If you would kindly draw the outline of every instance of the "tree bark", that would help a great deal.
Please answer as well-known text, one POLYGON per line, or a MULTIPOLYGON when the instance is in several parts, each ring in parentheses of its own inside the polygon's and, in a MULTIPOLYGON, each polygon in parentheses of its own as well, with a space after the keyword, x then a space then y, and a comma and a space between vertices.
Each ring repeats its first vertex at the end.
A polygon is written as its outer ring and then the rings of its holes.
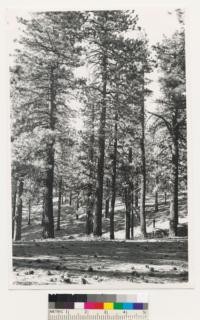
POLYGON ((114 135, 114 143, 113 154, 112 169, 112 173, 111 192, 111 202, 110 221, 110 239, 114 239, 114 212, 115 208, 116 192, 116 177, 117 159, 117 150, 118 136, 117 138, 118 130, 118 114, 116 111, 115 116, 114 135))
POLYGON ((16 211, 14 219, 14 240, 16 241, 21 240, 21 233, 22 217, 22 213, 23 203, 22 199, 23 191, 23 184, 24 184, 22 180, 19 181, 18 190, 18 194, 16 207, 16 211))
POLYGON ((154 203, 155 212, 158 212, 158 193, 156 190, 155 195, 155 205, 154 203))
POLYGON ((72 191, 70 191, 69 198, 69 204, 71 207, 72 203, 72 191))
POLYGON ((170 222, 169 235, 172 236, 177 236, 178 216, 178 187, 179 161, 179 157, 178 138, 178 132, 175 132, 172 151, 172 179, 171 177, 172 183, 172 190, 170 205, 170 222))
POLYGON ((155 201, 154 206, 155 212, 158 212, 158 187, 159 179, 157 174, 156 173, 155 184, 156 184, 155 189, 155 201))
POLYGON ((76 209, 78 212, 79 206, 79 193, 77 194, 76 205, 76 209))
POLYGON ((94 167, 93 169, 94 163, 94 123, 95 117, 94 106, 92 103, 91 110, 91 127, 90 142, 88 154, 89 164, 90 162, 89 171, 89 181, 87 193, 87 200, 86 219, 86 234, 89 235, 93 232, 93 218, 94 198, 94 167))
POLYGON ((57 220, 57 229, 59 232, 60 228, 60 224, 61 212, 62 196, 62 178, 59 179, 58 192, 58 205, 57 220))
POLYGON ((133 193, 132 191, 131 198, 131 238, 134 239, 134 207, 133 209, 134 203, 134 198, 133 193))
POLYGON ((54 238, 54 228, 53 207, 53 189, 54 169, 54 155, 53 144, 49 147, 47 160, 48 168, 46 174, 45 188, 44 209, 43 234, 43 238, 54 238))
MULTIPOLYGON (((52 135, 47 143, 46 167, 46 169, 45 190, 44 205, 44 215, 43 230, 42 234, 43 238, 54 238, 54 228, 53 205, 53 193, 54 171, 54 147, 55 139, 52 135)), ((55 129, 55 89, 54 76, 53 71, 54 71, 53 67, 51 67, 50 72, 50 85, 49 89, 50 93, 49 106, 49 128, 52 132, 52 134, 55 129)))
POLYGON ((107 177, 106 182, 106 192, 105 207, 105 217, 108 218, 109 216, 110 199, 110 181, 107 177))
POLYGON ((31 201, 29 198, 28 205, 28 225, 32 224, 31 223, 31 201))
POLYGON ((102 103, 100 119, 100 123, 98 139, 98 148, 99 153, 97 171, 97 176, 96 197, 95 209, 94 222, 94 229, 93 231, 95 236, 101 236, 102 234, 102 212, 103 190, 104 167, 105 143, 105 136, 106 114, 106 99, 107 77, 107 58, 105 54, 104 55, 102 61, 102 80, 103 84, 102 97, 102 103))
POLYGON ((154 206, 155 212, 158 212, 158 198, 159 182, 158 167, 158 162, 156 159, 156 166, 155 171, 156 169, 155 184, 155 201, 154 206))
POLYGON ((14 236, 15 217, 16 208, 17 192, 17 180, 15 179, 13 179, 12 190, 12 240, 14 236))
POLYGON ((79 215, 78 217, 79 203, 79 193, 77 193, 76 204, 76 218, 78 221, 79 215))
POLYGON ((125 224, 125 239, 130 239, 130 234, 131 218, 131 209, 129 195, 128 187, 125 187, 125 205, 126 209, 125 224))
POLYGON ((42 202, 42 219, 41 224, 43 227, 44 219, 45 219, 44 212, 44 207, 45 199, 45 195, 43 195, 42 202))
POLYGON ((132 212, 131 208, 132 202, 132 170, 131 166, 132 162, 132 149, 130 146, 128 156, 129 166, 128 175, 127 179, 128 185, 125 190, 126 208, 126 239, 130 239, 131 223, 132 217, 131 219, 132 212))
POLYGON ((139 186, 138 179, 138 175, 136 175, 135 186, 135 198, 134 196, 135 200, 135 208, 138 208, 138 201, 139 195, 138 197, 139 191, 139 186))
POLYGON ((86 234, 89 235, 93 232, 93 208, 94 204, 93 191, 93 185, 90 185, 88 188, 87 202, 86 219, 86 234))
POLYGON ((164 192, 164 203, 166 206, 167 202, 167 194, 168 193, 164 192))
POLYGON ((148 237, 147 236, 146 231, 146 216, 145 211, 146 191, 146 164, 145 145, 145 115, 144 96, 144 73, 143 76, 142 92, 141 111, 141 144, 140 142, 141 148, 141 161, 142 159, 141 168, 141 191, 140 210, 140 221, 141 233, 144 238, 148 237))

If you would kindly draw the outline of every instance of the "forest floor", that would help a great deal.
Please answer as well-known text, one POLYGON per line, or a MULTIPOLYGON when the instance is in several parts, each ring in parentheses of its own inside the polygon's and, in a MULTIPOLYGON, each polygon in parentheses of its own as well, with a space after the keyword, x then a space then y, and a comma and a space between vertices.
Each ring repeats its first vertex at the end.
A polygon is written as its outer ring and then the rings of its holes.
POLYGON ((140 230, 137 219, 135 219, 134 240, 124 240, 124 206, 118 201, 116 205, 115 228, 115 234, 116 240, 109 240, 109 218, 103 218, 103 235, 101 240, 94 237, 88 237, 84 235, 85 223, 85 214, 79 209, 79 219, 75 218, 75 210, 67 204, 62 205, 61 227, 61 231, 55 231, 55 239, 47 240, 41 239, 41 208, 38 206, 34 208, 32 215, 31 225, 27 225, 27 212, 24 212, 22 234, 22 240, 13 243, 13 285, 41 285, 98 284, 112 285, 114 283, 118 284, 145 283, 165 284, 187 282, 188 280, 188 252, 187 229, 187 214, 186 195, 182 194, 180 198, 179 215, 179 236, 175 238, 168 238, 168 225, 169 203, 164 204, 160 198, 159 211, 154 213, 153 198, 147 198, 147 223, 148 239, 142 240, 140 234, 140 230), (156 226, 153 228, 152 220, 155 219, 156 226))

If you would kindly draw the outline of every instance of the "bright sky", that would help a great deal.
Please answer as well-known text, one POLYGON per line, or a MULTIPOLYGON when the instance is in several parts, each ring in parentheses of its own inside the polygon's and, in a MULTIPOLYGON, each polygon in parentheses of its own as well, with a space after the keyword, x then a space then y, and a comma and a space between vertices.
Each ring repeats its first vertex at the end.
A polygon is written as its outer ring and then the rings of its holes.
MULTIPOLYGON (((178 28, 178 24, 175 12, 174 14, 170 14, 167 12, 172 12, 175 8, 159 7, 136 7, 135 11, 139 17, 139 25, 144 28, 147 34, 149 39, 150 45, 154 44, 162 40, 163 35, 170 36, 172 35, 174 31, 178 28)), ((16 10, 18 11, 11 10, 7 10, 7 22, 9 37, 9 51, 12 52, 14 48, 13 39, 17 38, 19 34, 18 28, 18 24, 16 20, 16 16, 28 17, 27 12, 16 10)))
POLYGON ((136 13, 138 13, 139 19, 139 25, 141 25, 145 30, 148 36, 150 44, 154 44, 162 40, 163 36, 163 35, 170 36, 171 36, 178 27, 178 23, 177 18, 175 13, 171 14, 167 13, 174 11, 174 8, 158 7, 141 7, 136 8, 136 13))
MULTIPOLYGON (((145 31, 149 40, 149 44, 150 46, 162 41, 163 35, 167 36, 171 36, 179 27, 176 15, 174 12, 175 8, 159 7, 154 7, 136 7, 135 12, 139 15, 139 20, 138 25, 140 25, 145 31), (168 13, 171 12, 171 14, 168 13)), ((15 11, 11 10, 13 11, 8 11, 7 17, 8 33, 9 35, 8 40, 8 49, 11 54, 15 47, 13 40, 19 36, 18 25, 16 20, 16 16, 20 16, 27 17, 27 13, 22 11, 15 11)), ((148 76, 152 81, 150 88, 154 91, 154 95, 147 99, 146 103, 146 107, 149 111, 155 109, 155 105, 154 100, 159 96, 158 73, 154 72, 148 76)), ((77 128, 82 128, 82 123, 81 119, 77 119, 74 123, 77 128)))
MULTIPOLYGON (((145 7, 141 8, 137 8, 136 11, 139 17, 139 24, 144 28, 146 33, 149 40, 149 44, 150 46, 154 45, 158 42, 162 41, 164 35, 168 37, 172 36, 173 33, 180 27, 178 21, 175 11, 175 8, 159 7, 145 7)), ((158 82, 159 74, 157 70, 147 76, 153 81, 148 87, 153 91, 153 94, 148 98, 146 100, 145 106, 147 110, 151 111, 155 110, 157 106, 155 101, 159 96, 159 84, 158 82)))

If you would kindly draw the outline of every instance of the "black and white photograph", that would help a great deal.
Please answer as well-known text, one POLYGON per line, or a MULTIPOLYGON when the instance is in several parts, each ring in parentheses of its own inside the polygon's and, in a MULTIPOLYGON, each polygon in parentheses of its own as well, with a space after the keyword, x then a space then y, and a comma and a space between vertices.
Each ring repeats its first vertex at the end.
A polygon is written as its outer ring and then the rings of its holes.
POLYGON ((36 287, 95 287, 107 288, 122 287, 131 288, 148 285, 169 286, 187 285, 190 277, 188 265, 188 226, 187 147, 187 116, 185 30, 187 26, 184 8, 148 7, 137 7, 132 10, 29 11, 11 10, 7 12, 10 111, 11 167, 11 195, 12 209, 10 213, 12 246, 12 262, 11 281, 13 286, 29 288, 36 287))

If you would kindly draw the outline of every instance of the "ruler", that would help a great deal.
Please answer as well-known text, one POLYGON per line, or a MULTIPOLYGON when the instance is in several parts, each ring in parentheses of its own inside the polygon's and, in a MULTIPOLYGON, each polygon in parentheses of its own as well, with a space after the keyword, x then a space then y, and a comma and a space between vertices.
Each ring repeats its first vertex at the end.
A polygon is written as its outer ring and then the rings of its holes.
POLYGON ((148 310, 92 310, 60 309, 49 309, 48 316, 48 320, 149 320, 148 314, 148 310))

